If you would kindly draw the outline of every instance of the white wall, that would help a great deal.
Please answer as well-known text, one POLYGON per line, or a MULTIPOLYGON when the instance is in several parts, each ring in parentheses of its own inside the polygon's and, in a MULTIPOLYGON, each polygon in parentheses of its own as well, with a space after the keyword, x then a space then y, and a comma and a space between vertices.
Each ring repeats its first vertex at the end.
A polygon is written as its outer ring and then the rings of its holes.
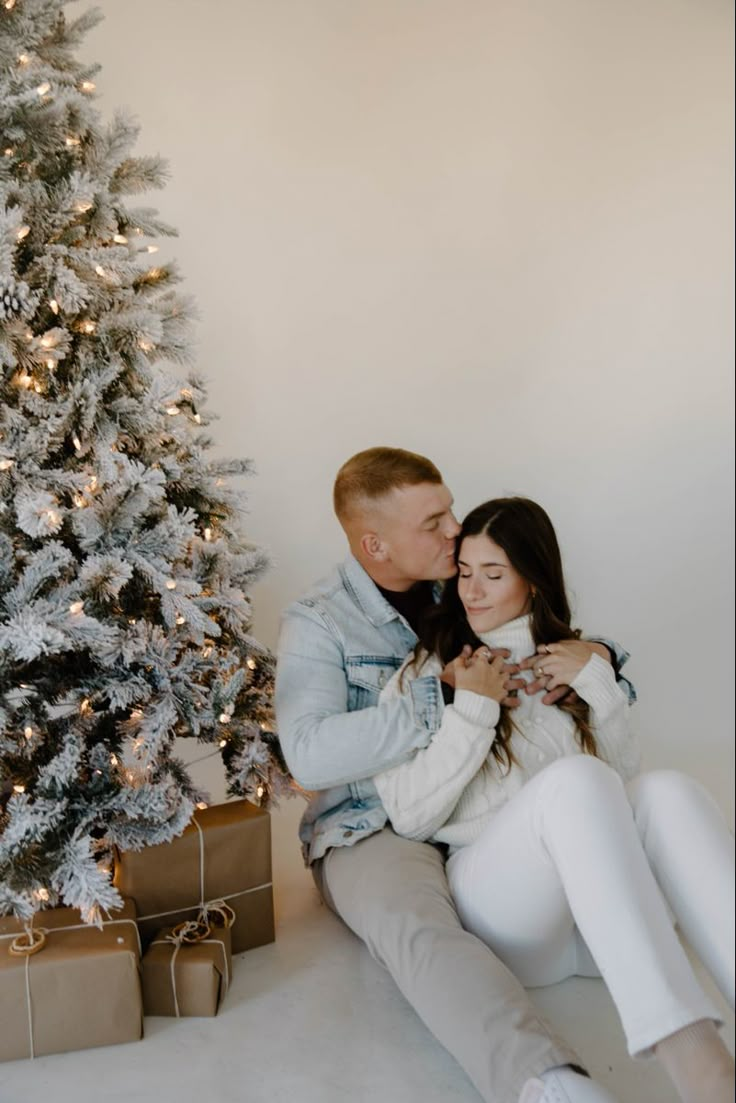
POLYGON ((398 444, 433 456, 456 495, 459 513, 500 492, 525 492, 544 504, 557 524, 582 625, 621 639, 631 650, 649 762, 678 764, 708 781, 726 807, 733 808, 732 354, 732 5, 722 0, 128 0, 102 0, 107 19, 89 38, 85 53, 105 66, 98 82, 105 111, 128 105, 144 124, 139 149, 169 157, 174 179, 154 201, 182 233, 173 248, 201 311, 198 364, 210 377, 221 452, 253 456, 260 474, 250 484, 249 535, 272 550, 275 566, 255 592, 257 634, 274 645, 280 609, 342 554, 343 540, 330 508, 331 479, 344 458, 373 443, 398 444))

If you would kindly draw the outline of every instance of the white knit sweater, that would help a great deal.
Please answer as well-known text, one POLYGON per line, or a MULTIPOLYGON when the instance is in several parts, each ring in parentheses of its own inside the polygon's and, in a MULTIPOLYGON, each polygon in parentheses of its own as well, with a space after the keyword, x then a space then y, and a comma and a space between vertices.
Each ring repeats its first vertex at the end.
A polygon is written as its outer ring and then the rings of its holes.
MULTIPOLYGON (((572 717, 558 708, 542 704, 542 693, 529 696, 520 692, 520 706, 512 712, 516 729, 510 742, 517 762, 507 772, 490 753, 500 713, 498 702, 469 691, 457 691, 454 703, 444 708, 441 725, 426 748, 418 750, 407 762, 377 774, 373 780, 396 833, 415 839, 443 842, 453 849, 473 843, 493 814, 535 774, 560 757, 582 753, 572 717)), ((571 685, 590 707, 590 719, 600 757, 627 779, 637 772, 639 763, 639 746, 629 727, 629 705, 627 695, 618 687, 612 666, 594 653, 571 685)), ((510 662, 517 662, 535 652, 529 616, 522 616, 480 637, 490 648, 507 648, 511 651, 510 662)), ((418 672, 410 656, 380 694, 382 701, 408 692, 408 683, 418 674, 439 674, 442 665, 437 657, 428 657, 418 672)), ((533 678, 532 672, 524 672, 528 680, 533 678)))

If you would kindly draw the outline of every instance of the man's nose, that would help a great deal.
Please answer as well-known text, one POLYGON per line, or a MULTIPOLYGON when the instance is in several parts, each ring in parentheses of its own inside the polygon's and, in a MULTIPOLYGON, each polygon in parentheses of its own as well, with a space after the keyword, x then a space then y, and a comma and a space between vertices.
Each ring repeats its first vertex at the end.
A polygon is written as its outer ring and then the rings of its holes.
POLYGON ((446 527, 446 535, 448 539, 455 539, 458 535, 461 529, 461 527, 454 515, 451 512, 448 519, 448 523, 446 527))

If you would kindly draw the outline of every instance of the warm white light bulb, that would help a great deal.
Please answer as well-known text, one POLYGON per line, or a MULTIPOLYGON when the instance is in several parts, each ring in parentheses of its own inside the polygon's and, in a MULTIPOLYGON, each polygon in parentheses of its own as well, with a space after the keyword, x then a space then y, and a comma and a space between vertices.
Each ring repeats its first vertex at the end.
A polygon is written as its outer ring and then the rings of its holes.
POLYGON ((92 81, 88 80, 84 80, 81 85, 81 90, 85 92, 90 92, 95 90, 96 84, 92 81))
POLYGON ((75 136, 67 136, 65 140, 66 146, 70 148, 81 145, 81 140, 75 136))
POLYGON ((105 269, 100 265, 96 265, 98 266, 95 266, 95 272, 101 277, 105 277, 106 275, 105 269))
POLYGON ((0 461, 0 471, 7 471, 13 466, 14 462, 13 459, 5 458, 0 461))
POLYGON ((30 726, 26 726, 24 730, 24 735, 26 739, 30 741, 33 738, 34 734, 33 728, 30 726))
POLYGON ((16 237, 17 241, 21 241, 29 234, 30 230, 30 226, 26 225, 22 225, 16 232, 16 237))
POLYGON ((223 739, 219 741, 219 747, 222 748, 226 747, 228 741, 225 739, 223 739))
POLYGON ((172 405, 168 407, 167 406, 166 411, 167 415, 172 416, 177 416, 180 412, 179 406, 172 405))
POLYGON ((153 254, 159 252, 159 247, 151 244, 147 246, 145 251, 149 254, 153 254))
POLYGON ((18 62, 22 65, 27 65, 30 61, 30 56, 22 52, 18 57, 18 62))
MULTIPOLYGON (((49 82, 44 82, 37 87, 36 91, 39 96, 43 96, 47 94, 50 90, 51 86, 49 82)), ((7 8, 7 2, 6 5, 7 8)))
POLYGON ((219 717, 219 721, 224 724, 229 723, 231 719, 231 715, 226 712, 222 712, 219 717))
POLYGON ((186 622, 186 618, 181 614, 180 614, 176 616, 175 621, 176 625, 181 625, 185 623, 186 622))
POLYGON ((91 320, 87 320, 82 323, 81 328, 84 333, 88 334, 94 334, 96 330, 96 323, 91 320))
POLYGON ((75 208, 79 213, 84 213, 91 209, 93 205, 91 201, 80 201, 75 208))
POLYGON ((198 424, 201 424, 201 417, 199 413, 195 413, 193 416, 193 420, 198 424))
POLYGON ((206 802, 202 801, 198 802, 197 801, 196 808, 199 810, 203 810, 207 808, 208 806, 206 802))
POLYGON ((205 541, 212 541, 212 529, 209 527, 205 527, 204 531, 204 535, 205 541))
POLYGON ((265 791, 263 786, 259 785, 256 790, 256 794, 259 799, 263 797, 265 791))
POLYGON ((127 244, 128 240, 124 235, 118 233, 113 236, 113 241, 119 244, 127 244))
POLYGON ((255 670, 257 665, 254 659, 248 658, 246 661, 246 666, 251 670, 255 670))
POLYGON ((168 579, 165 584, 166 588, 167 589, 172 591, 175 590, 177 585, 176 580, 172 579, 168 579))
POLYGON ((82 613, 84 607, 84 603, 81 599, 72 603, 69 607, 69 612, 73 615, 78 615, 82 613))
POLYGON ((58 302, 54 299, 49 299, 49 305, 52 311, 57 316, 59 312, 59 306, 58 302))
POLYGON ((46 366, 49 370, 54 370, 56 366, 56 360, 51 358, 45 360, 46 366))
POLYGON ((17 794, 21 794, 25 792, 25 786, 21 784, 15 784, 13 787, 13 791, 17 794))

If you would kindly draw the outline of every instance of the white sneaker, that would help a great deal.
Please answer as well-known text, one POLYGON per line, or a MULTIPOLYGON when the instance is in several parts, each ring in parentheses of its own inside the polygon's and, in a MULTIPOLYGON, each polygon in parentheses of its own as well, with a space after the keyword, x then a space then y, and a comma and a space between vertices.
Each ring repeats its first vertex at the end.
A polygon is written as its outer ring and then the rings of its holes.
POLYGON ((614 1097, 599 1084, 570 1068, 560 1067, 544 1072, 541 1077, 526 1081, 518 1103, 616 1103, 614 1097))

